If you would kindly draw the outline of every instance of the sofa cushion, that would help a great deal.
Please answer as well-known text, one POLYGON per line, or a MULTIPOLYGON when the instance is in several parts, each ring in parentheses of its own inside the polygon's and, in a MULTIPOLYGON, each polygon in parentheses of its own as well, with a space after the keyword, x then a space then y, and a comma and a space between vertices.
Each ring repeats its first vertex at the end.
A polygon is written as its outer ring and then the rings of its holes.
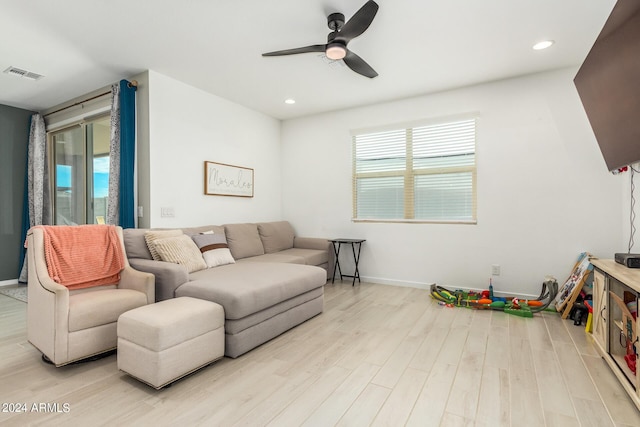
POLYGON ((322 286, 326 283, 326 271, 319 267, 295 264, 275 263, 243 262, 200 271, 190 275, 191 281, 184 284, 175 291, 176 296, 189 296, 208 300, 223 305, 226 319, 239 319, 265 309, 281 302, 322 286))
POLYGON ((211 232, 203 232, 199 234, 192 235, 191 237, 198 247, 206 263, 208 268, 212 268, 222 265, 230 264, 235 262, 230 252, 224 232, 211 232))
POLYGON ((318 266, 327 263, 329 259, 328 251, 324 250, 307 249, 297 248, 292 248, 280 252, 279 254, 283 256, 287 256, 300 257, 305 260, 305 264, 310 265, 314 265, 318 266))
POLYGON ((162 260, 155 247, 154 242, 158 239, 179 236, 184 233, 180 230, 149 230, 144 233, 144 238, 147 245, 150 253, 153 259, 157 261, 162 260))
POLYGON ((153 241, 153 245, 156 251, 160 256, 162 261, 184 265, 189 273, 208 268, 204 260, 200 251, 192 239, 186 235, 182 234, 178 236, 157 239, 153 241))
POLYGON ((292 248, 294 244, 294 238, 295 234, 292 227, 288 221, 281 221, 277 222, 258 223, 258 230, 264 248, 264 252, 268 254, 292 248))
POLYGON ((140 229, 130 228, 128 229, 123 229, 123 239, 127 258, 138 258, 151 260, 153 259, 145 240, 144 236, 148 229, 140 229))
POLYGON ((259 233, 257 224, 245 223, 238 224, 225 224, 224 227, 228 245, 232 255, 236 260, 252 256, 261 255, 265 253, 259 233))
POLYGON ((267 253, 263 255, 245 258, 238 262, 271 262, 290 263, 311 265, 318 266, 328 263, 329 256, 327 251, 310 249, 292 248, 275 253, 267 253))
POLYGON ((116 322, 119 316, 125 312, 147 304, 147 298, 145 294, 141 292, 129 289, 108 289, 78 293, 69 296, 69 309, 68 326, 70 332, 78 331, 111 323, 116 322))
POLYGON ((306 264, 304 257, 283 254, 282 252, 277 253, 265 254, 257 256, 245 258, 237 261, 240 262, 272 262, 281 263, 306 264))

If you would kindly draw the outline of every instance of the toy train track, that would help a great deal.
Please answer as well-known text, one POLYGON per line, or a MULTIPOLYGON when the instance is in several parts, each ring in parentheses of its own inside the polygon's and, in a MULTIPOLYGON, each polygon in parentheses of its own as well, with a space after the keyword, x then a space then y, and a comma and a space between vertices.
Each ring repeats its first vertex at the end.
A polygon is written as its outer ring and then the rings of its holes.
POLYGON ((535 299, 531 300, 527 300, 515 298, 502 298, 489 295, 489 291, 485 291, 481 293, 459 290, 451 291, 443 287, 436 284, 431 285, 430 293, 433 298, 443 303, 451 306, 464 307, 476 309, 487 309, 503 311, 510 314, 522 317, 533 317, 533 313, 539 312, 546 309, 554 299, 558 291, 558 284, 555 278, 551 277, 547 277, 543 283, 540 295, 535 299))

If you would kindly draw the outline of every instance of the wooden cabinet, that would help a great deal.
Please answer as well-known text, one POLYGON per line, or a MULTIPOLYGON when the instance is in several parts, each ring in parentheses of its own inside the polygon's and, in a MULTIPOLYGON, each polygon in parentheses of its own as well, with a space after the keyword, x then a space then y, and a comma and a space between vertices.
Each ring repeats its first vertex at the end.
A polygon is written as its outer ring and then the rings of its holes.
POLYGON ((606 297, 605 276, 603 272, 598 269, 594 270, 593 285, 593 299, 592 330, 593 336, 598 345, 601 347, 601 350, 606 351, 607 334, 606 315, 607 317, 606 304, 607 299, 606 297))
POLYGON ((640 350, 640 343, 638 339, 638 332, 640 328, 636 313, 638 301, 640 294, 640 269, 630 269, 619 264, 612 260, 604 260, 594 259, 590 261, 595 268, 593 286, 593 335, 599 351, 635 404, 640 410, 640 369, 635 369, 638 358, 636 352, 640 350))

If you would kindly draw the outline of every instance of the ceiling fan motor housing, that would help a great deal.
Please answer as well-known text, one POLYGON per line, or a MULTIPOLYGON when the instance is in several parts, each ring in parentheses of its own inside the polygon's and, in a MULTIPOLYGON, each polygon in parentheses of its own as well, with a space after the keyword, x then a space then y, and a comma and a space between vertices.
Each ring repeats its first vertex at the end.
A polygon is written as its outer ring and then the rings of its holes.
POLYGON ((332 31, 337 32, 341 30, 345 22, 345 18, 344 14, 340 13, 333 13, 328 16, 327 21, 328 19, 328 26, 332 31))
MULTIPOLYGON (((331 31, 327 36, 327 43, 329 44, 334 42, 339 33, 338 31, 331 31)), ((342 42, 339 42, 344 46, 346 46, 346 44, 342 42)))

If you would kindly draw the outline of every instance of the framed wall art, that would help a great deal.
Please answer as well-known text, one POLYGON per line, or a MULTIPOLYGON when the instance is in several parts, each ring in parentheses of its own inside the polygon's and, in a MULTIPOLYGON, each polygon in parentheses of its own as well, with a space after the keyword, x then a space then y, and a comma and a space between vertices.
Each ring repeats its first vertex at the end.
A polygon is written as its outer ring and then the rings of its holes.
POLYGON ((254 193, 254 169, 243 167, 219 163, 208 161, 204 161, 204 195, 214 195, 244 197, 253 197, 254 193))

